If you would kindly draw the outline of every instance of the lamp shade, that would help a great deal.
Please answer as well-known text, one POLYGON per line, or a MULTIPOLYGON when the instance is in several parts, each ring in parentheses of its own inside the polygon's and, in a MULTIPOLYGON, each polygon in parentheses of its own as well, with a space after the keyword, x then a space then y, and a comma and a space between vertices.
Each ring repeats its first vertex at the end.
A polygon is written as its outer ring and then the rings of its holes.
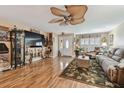
POLYGON ((103 47, 106 47, 107 45, 106 41, 105 43, 104 41, 102 44, 103 47))

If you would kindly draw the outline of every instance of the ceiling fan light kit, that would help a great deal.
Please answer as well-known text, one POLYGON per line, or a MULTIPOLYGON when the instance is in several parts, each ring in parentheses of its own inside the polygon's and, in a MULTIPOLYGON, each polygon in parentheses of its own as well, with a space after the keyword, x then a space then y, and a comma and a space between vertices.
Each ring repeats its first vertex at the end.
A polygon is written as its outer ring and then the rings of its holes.
POLYGON ((50 9, 52 14, 61 18, 56 18, 49 21, 49 23, 59 23, 59 25, 64 26, 62 25, 66 26, 64 25, 70 25, 68 24, 73 25, 80 24, 84 22, 85 20, 84 16, 88 8, 86 5, 65 5, 65 9, 67 10, 62 10, 55 7, 51 7, 50 9))

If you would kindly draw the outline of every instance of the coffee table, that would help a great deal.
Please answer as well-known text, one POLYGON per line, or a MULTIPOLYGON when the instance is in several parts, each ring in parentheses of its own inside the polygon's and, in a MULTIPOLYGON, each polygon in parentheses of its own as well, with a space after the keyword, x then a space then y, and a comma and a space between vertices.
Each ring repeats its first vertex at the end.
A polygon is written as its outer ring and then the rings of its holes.
POLYGON ((78 68, 84 68, 88 70, 89 70, 90 64, 89 60, 90 62, 90 60, 89 56, 85 56, 84 58, 81 56, 80 56, 76 59, 78 60, 77 65, 78 68))

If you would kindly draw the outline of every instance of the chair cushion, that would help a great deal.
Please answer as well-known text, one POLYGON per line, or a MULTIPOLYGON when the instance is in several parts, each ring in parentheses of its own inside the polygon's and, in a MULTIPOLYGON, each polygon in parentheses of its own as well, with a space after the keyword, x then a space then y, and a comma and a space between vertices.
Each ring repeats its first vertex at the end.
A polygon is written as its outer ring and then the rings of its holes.
POLYGON ((104 60, 109 58, 109 57, 102 55, 97 55, 96 57, 99 61, 98 60, 99 64, 103 64, 102 63, 104 60))
POLYGON ((103 70, 107 73, 108 70, 110 66, 117 66, 118 62, 113 60, 104 60, 102 64, 102 66, 103 70))
POLYGON ((114 55, 113 54, 112 59, 113 59, 117 61, 118 63, 121 59, 121 57, 114 55))

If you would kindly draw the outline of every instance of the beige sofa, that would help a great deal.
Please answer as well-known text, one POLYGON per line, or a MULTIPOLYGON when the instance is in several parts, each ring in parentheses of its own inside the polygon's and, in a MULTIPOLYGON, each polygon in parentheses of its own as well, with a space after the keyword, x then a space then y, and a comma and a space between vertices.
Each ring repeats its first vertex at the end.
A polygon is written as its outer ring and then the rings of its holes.
POLYGON ((118 48, 114 48, 110 51, 109 52, 109 53, 105 55, 97 55, 96 58, 97 62, 100 64, 108 78, 113 82, 114 82, 120 85, 124 85, 124 49, 118 48))

